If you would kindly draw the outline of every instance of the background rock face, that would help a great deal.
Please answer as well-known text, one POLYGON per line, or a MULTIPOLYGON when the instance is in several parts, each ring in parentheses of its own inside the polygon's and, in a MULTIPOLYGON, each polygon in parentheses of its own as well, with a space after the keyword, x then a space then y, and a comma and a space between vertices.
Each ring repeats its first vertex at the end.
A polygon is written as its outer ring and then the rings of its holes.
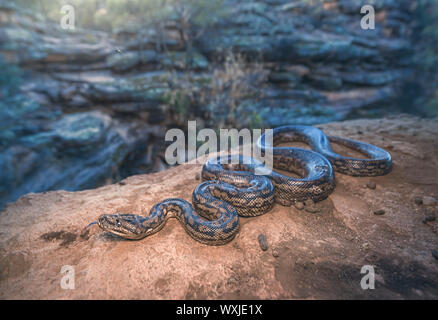
POLYGON ((74 190, 96 187, 134 174, 158 171, 167 167, 163 160, 165 128, 176 127, 185 128, 188 119, 197 119, 200 127, 273 127, 292 123, 312 124, 363 116, 375 116, 399 111, 400 98, 415 69, 412 58, 412 16, 413 6, 411 1, 376 1, 377 30, 362 30, 360 9, 367 1, 240 1, 226 0, 222 6, 228 10, 226 14, 214 15, 215 20, 204 28, 195 24, 189 28, 177 15, 165 20, 160 28, 145 27, 138 32, 131 32, 127 26, 116 32, 91 31, 79 28, 73 32, 62 30, 58 24, 9 1, 0 1, 0 67, 4 70, 0 79, 2 88, 0 106, 0 208, 26 193, 57 189, 74 190), (189 39, 183 33, 196 35, 189 39))
POLYGON ((67 190, 86 189, 94 186, 103 184, 117 173, 118 168, 129 153, 133 151, 141 141, 147 146, 147 139, 142 140, 130 138, 126 133, 128 127, 118 124, 108 116, 99 112, 82 112, 63 116, 58 121, 50 123, 46 131, 22 138, 22 144, 10 147, 7 152, 0 155, 0 162, 3 166, 1 171, 2 182, 16 188, 15 193, 5 189, 11 199, 18 198, 21 194, 38 190, 62 189, 67 190), (26 184, 21 185, 24 179, 26 184))
POLYGON ((146 215, 152 206, 165 198, 178 197, 190 200, 192 191, 201 182, 195 178, 201 172, 201 164, 189 164, 158 173, 134 176, 119 183, 92 190, 76 192, 60 191, 26 195, 4 209, 0 215, 0 298, 49 299, 189 299, 238 298, 285 299, 295 298, 366 299, 374 298, 405 299, 438 299, 438 262, 436 258, 438 225, 435 218, 438 208, 429 198, 437 198, 438 120, 421 120, 417 118, 400 117, 380 120, 361 120, 327 124, 320 126, 327 134, 343 136, 368 142, 390 150, 394 161, 394 171, 387 176, 371 178, 360 178, 336 174, 336 190, 325 200, 305 208, 276 206, 266 214, 255 218, 241 219, 241 231, 233 241, 225 246, 213 247, 198 243, 187 234, 177 220, 169 220, 163 230, 140 241, 127 241, 103 232, 97 227, 92 227, 87 234, 81 230, 102 213, 129 212, 146 215), (365 265, 374 265, 376 274, 375 290, 361 290, 361 268, 365 265), (65 264, 75 268, 75 290, 61 290, 61 269, 65 264), (264 252, 259 243, 260 233, 268 248, 264 252), (373 213, 384 210, 383 216, 373 213))

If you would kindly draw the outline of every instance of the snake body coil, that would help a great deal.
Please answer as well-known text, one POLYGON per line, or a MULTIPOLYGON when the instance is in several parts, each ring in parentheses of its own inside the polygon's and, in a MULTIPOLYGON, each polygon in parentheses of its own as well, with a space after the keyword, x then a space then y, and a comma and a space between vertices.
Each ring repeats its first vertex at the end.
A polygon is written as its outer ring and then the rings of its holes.
POLYGON ((376 176, 390 173, 392 166, 391 154, 376 146, 361 142, 337 137, 328 137, 319 129, 307 126, 286 126, 273 129, 273 146, 268 143, 265 135, 261 136, 256 146, 263 153, 272 152, 274 168, 297 174, 300 178, 291 177, 266 169, 265 165, 256 159, 238 155, 214 158, 207 161, 203 167, 202 176, 205 181, 195 188, 192 199, 193 205, 182 199, 177 198, 164 200, 156 204, 145 217, 131 214, 105 214, 100 216, 97 223, 104 230, 128 239, 141 239, 162 229, 170 217, 178 218, 188 234, 198 241, 210 245, 222 245, 232 240, 239 231, 239 216, 248 217, 261 215, 269 211, 275 202, 287 206, 295 202, 310 199, 317 201, 325 199, 334 189, 335 183, 333 170, 354 176, 376 176), (334 153, 330 146, 330 141, 343 145, 367 155, 368 159, 349 158, 334 153), (278 143, 302 141, 310 146, 312 150, 290 147, 275 147, 278 143))

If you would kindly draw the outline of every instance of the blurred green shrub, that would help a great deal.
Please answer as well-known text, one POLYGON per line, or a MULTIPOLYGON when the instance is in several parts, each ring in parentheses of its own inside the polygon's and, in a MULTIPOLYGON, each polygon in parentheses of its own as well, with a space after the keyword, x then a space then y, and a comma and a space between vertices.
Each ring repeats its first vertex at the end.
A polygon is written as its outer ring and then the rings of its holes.
POLYGON ((175 74, 169 78, 170 80, 169 86, 171 89, 166 96, 166 104, 169 108, 168 113, 175 123, 182 125, 189 119, 198 116, 196 113, 200 111, 196 106, 205 106, 201 108, 202 116, 208 126, 219 128, 230 126, 231 127, 242 127, 246 126, 257 127, 261 122, 260 116, 254 112, 243 117, 240 114, 239 108, 244 100, 258 101, 263 98, 261 87, 266 80, 267 74, 266 70, 261 62, 254 62, 248 63, 242 55, 236 55, 228 51, 224 64, 213 68, 210 80, 192 78, 188 72, 183 77, 179 77, 175 74))
POLYGON ((171 19, 175 21, 179 20, 180 22, 190 24, 190 27, 211 25, 218 21, 225 10, 224 0, 115 0, 32 0, 15 0, 15 3, 22 7, 30 8, 39 12, 48 18, 54 21, 59 21, 62 15, 60 12, 61 7, 67 3, 73 5, 76 15, 75 19, 77 26, 83 28, 102 29, 108 31, 113 31, 127 27, 134 31, 144 27, 144 23, 151 24, 158 22, 164 22, 171 19))

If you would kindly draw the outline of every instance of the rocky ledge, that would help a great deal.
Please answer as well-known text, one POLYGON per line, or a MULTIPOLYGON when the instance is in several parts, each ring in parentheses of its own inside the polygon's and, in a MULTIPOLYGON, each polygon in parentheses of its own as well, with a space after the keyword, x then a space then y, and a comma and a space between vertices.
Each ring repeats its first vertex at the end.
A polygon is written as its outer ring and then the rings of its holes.
POLYGON ((153 204, 167 197, 179 197, 189 200, 193 189, 199 184, 200 164, 187 164, 158 173, 134 176, 115 184, 80 192, 55 191, 38 194, 27 194, 5 208, 0 214, 0 298, 49 299, 132 299, 143 298, 152 299, 259 298, 263 299, 318 298, 341 298, 438 299, 438 225, 436 221, 438 190, 438 119, 428 120, 404 116, 373 120, 360 120, 320 125, 326 133, 373 143, 390 151, 394 160, 394 171, 387 176, 371 178, 359 178, 336 174, 337 187, 328 199, 311 206, 284 207, 276 205, 272 211, 260 217, 241 220, 241 231, 234 241, 224 246, 212 247, 198 243, 185 233, 178 221, 170 220, 161 232, 140 241, 129 241, 104 233, 96 226, 83 233, 84 227, 102 213, 120 211, 146 214, 153 204), (364 290, 360 287, 363 265, 375 266, 375 290, 364 290), (71 265, 75 271, 75 290, 61 289, 61 267, 71 265))

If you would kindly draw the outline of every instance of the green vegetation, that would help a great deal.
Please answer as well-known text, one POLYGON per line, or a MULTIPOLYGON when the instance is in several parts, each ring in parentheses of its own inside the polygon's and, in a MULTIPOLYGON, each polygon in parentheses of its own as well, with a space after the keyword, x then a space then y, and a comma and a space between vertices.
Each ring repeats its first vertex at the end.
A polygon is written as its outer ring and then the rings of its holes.
POLYGON ((256 126, 257 123, 261 123, 261 119, 259 115, 254 112, 243 119, 239 114, 239 108, 243 101, 250 99, 256 102, 262 98, 262 90, 260 90, 266 80, 267 73, 264 69, 263 64, 259 62, 248 63, 243 56, 234 54, 229 51, 223 65, 212 67, 212 75, 209 79, 203 78, 196 78, 192 76, 188 72, 183 76, 179 76, 175 73, 168 81, 170 90, 166 95, 166 103, 169 107, 170 115, 175 123, 184 124, 188 118, 194 115, 198 105, 206 106, 201 117, 206 120, 208 126, 221 128, 229 126, 233 127, 248 126, 256 126))
POLYGON ((193 26, 199 26, 203 27, 215 24, 226 11, 223 4, 223 0, 211 0, 207 1, 203 0, 71 0, 67 1, 63 0, 15 0, 17 4, 37 11, 53 21, 59 21, 62 15, 60 11, 61 7, 67 3, 72 5, 75 9, 76 16, 75 19, 78 27, 83 28, 99 29, 109 31, 115 31, 123 29, 130 29, 130 31, 137 31, 148 25, 152 26, 158 24, 164 23, 169 20, 178 21, 185 32, 189 32, 189 28, 193 26))
POLYGON ((190 115, 190 107, 194 101, 193 102, 193 97, 190 92, 185 91, 181 89, 177 89, 170 92, 166 95, 166 104, 170 106, 172 110, 176 115, 178 119, 179 117, 182 121, 182 125, 187 120, 184 116, 190 115), (180 117, 183 116, 183 119, 180 117))

